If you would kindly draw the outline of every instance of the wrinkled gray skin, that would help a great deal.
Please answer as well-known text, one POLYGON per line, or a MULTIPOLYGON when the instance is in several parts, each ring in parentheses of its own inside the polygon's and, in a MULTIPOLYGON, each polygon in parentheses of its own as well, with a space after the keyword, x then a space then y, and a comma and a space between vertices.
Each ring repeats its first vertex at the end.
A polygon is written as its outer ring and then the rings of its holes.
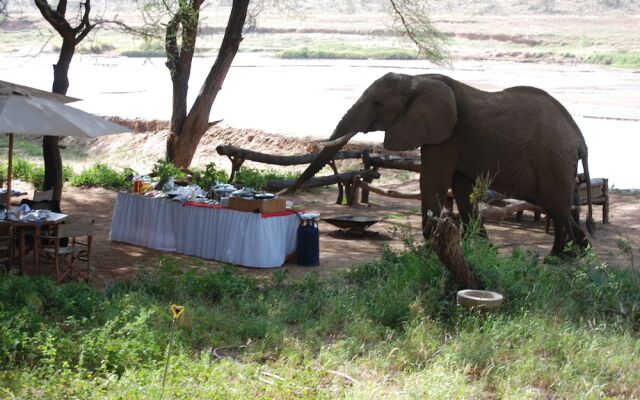
MULTIPOLYGON (((478 90, 448 77, 434 74, 413 76, 401 74, 389 73, 374 82, 342 118, 330 139, 336 139, 353 132, 385 131, 384 148, 395 151, 408 151, 421 147, 421 162, 420 187, 422 198, 423 232, 428 239, 433 229, 426 217, 428 210, 439 216, 448 188, 452 189, 463 222, 470 222, 472 207, 469 198, 477 176, 488 173, 493 179, 491 188, 499 192, 540 205, 554 220, 555 236, 551 255, 561 254, 569 240, 584 246, 588 243, 585 235, 572 211, 572 205, 575 201, 577 163, 581 158, 587 182, 589 181, 586 143, 577 125, 563 106, 546 92, 532 87, 515 87, 494 93, 478 90)), ((326 146, 289 191, 293 192, 322 168, 343 146, 326 146)), ((587 227, 592 233, 592 212, 590 190, 588 186, 589 213, 587 219, 587 227)))

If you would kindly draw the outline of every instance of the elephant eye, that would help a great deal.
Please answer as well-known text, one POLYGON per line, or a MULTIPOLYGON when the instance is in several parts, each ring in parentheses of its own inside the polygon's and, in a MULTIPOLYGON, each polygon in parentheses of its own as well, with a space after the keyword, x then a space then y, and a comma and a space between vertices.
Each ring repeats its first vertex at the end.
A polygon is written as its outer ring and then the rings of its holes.
POLYGON ((383 105, 382 101, 378 100, 376 100, 373 102, 373 106, 377 108, 381 108, 383 105))

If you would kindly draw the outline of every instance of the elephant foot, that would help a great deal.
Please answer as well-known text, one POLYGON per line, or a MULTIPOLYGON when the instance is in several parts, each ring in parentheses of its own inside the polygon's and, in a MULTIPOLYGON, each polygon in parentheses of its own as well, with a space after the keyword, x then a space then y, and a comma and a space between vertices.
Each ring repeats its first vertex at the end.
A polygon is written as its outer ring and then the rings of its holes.
POLYGON ((555 251, 553 250, 544 258, 543 263, 551 265, 557 265, 565 263, 574 261, 584 255, 584 249, 586 249, 576 245, 572 245, 570 246, 566 246, 563 251, 555 251))

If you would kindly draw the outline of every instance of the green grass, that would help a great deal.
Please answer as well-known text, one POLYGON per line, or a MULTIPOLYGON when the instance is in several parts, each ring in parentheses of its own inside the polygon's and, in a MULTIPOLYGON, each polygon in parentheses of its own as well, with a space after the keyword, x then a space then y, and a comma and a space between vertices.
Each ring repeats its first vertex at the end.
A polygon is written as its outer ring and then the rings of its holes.
POLYGON ((138 48, 134 49, 123 50, 119 54, 120 56, 129 57, 139 57, 143 58, 156 57, 166 57, 166 52, 163 43, 158 41, 153 41, 151 42, 143 42, 138 48))
MULTIPOLYGON (((14 156, 38 157, 42 157, 42 141, 40 140, 27 139, 22 135, 14 135, 14 141, 13 145, 14 151, 14 156)), ((8 135, 0 135, 0 147, 4 148, 8 148, 8 135)), ((6 154, 3 154, 3 158, 6 158, 6 154)))
POLYGON ((407 218, 407 216, 400 213, 394 212, 386 215, 385 218, 389 220, 406 220, 407 218))
POLYGON ((230 266, 212 272, 196 260, 188 262, 164 258, 152 272, 141 272, 134 282, 117 284, 102 292, 80 283, 59 286, 47 279, 0 274, 0 392, 4 397, 32 398, 160 398, 164 352, 171 326, 170 303, 184 304, 187 312, 178 324, 174 352, 165 398, 239 399, 250 398, 445 398, 637 398, 640 394, 639 288, 630 271, 606 265, 590 253, 578 263, 552 266, 541 264, 535 254, 516 250, 511 256, 500 256, 484 240, 465 240, 464 249, 478 276, 492 289, 505 294, 506 304, 499 313, 478 314, 455 306, 455 289, 445 268, 425 248, 400 253, 386 252, 380 260, 357 266, 349 272, 323 277, 310 273, 302 280, 291 280, 285 271, 274 272, 268 280, 250 278, 230 266), (224 346, 236 346, 217 352, 235 357, 218 359, 212 350, 224 346))
POLYGON ((585 58, 585 62, 593 64, 598 64, 624 68, 640 68, 640 52, 633 52, 619 51, 612 53, 595 53, 585 58))
POLYGON ((277 53, 277 57, 289 59, 354 59, 359 60, 366 59, 389 60, 411 60, 416 59, 417 55, 415 50, 398 48, 378 47, 365 47, 356 45, 340 44, 323 44, 311 45, 292 49, 285 50, 277 53))

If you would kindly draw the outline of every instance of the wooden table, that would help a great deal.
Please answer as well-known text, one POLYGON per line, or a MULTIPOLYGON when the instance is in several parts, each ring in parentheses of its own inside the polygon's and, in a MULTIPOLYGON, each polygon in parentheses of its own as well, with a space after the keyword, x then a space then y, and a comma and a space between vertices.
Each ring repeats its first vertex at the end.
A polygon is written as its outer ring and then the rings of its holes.
POLYGON ((13 228, 18 237, 18 249, 19 269, 21 274, 24 273, 26 260, 26 234, 29 230, 33 230, 34 234, 34 242, 35 264, 37 270, 40 271, 40 259, 39 255, 40 251, 40 232, 42 227, 54 227, 60 224, 67 216, 63 214, 57 214, 58 217, 52 220, 26 221, 0 220, 0 226, 8 226, 13 228))

